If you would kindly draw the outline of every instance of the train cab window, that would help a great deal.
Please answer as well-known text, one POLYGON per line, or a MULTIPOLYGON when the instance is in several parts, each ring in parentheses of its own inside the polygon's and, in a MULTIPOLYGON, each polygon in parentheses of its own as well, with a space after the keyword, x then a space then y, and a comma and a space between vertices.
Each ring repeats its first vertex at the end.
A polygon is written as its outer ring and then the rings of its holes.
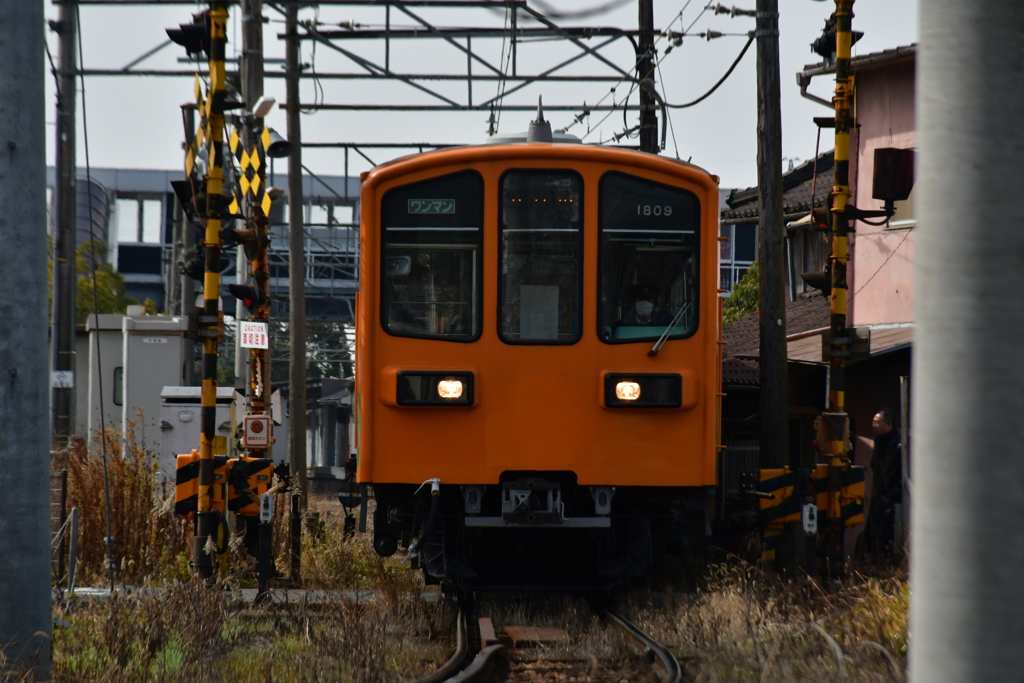
POLYGON ((696 196, 688 191, 620 173, 607 173, 601 178, 599 194, 599 290, 598 335, 606 343, 658 340, 667 329, 671 339, 689 336, 696 331, 698 316, 698 257, 700 208, 696 196))
POLYGON ((381 209, 382 255, 381 274, 381 316, 384 329, 392 335, 469 342, 480 337, 482 311, 481 300, 483 197, 483 179, 476 171, 466 171, 391 189, 384 196, 381 209))
POLYGON ((501 182, 499 313, 499 333, 502 340, 511 344, 572 344, 579 340, 581 333, 580 319, 582 244, 582 179, 577 173, 569 171, 517 170, 504 173, 501 182))

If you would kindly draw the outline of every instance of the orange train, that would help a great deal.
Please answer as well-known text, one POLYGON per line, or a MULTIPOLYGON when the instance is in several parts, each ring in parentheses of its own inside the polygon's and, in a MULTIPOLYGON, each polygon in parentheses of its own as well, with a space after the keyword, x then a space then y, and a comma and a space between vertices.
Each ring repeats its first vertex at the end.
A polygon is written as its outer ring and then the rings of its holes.
POLYGON ((372 526, 376 552, 388 557, 402 545, 429 582, 468 588, 606 588, 644 574, 659 551, 683 552, 709 530, 714 509, 720 397, 720 302, 718 291, 718 178, 691 164, 633 151, 558 142, 525 141, 449 149, 407 157, 378 167, 364 176, 361 200, 361 267, 357 314, 355 433, 358 483, 372 487, 376 503, 372 526))

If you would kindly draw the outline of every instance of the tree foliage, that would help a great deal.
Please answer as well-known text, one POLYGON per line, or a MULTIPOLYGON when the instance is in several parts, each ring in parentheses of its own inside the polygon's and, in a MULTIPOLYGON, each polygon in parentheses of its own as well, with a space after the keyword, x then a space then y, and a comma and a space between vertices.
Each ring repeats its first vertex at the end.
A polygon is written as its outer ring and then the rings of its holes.
POLYGON ((732 293, 725 301, 723 307, 723 323, 731 323, 757 311, 759 306, 759 266, 756 260, 735 286, 732 293))
MULTIPOLYGON (((105 259, 107 247, 101 240, 97 239, 77 246, 76 253, 76 324, 84 324, 89 316, 93 314, 97 307, 100 314, 125 314, 128 305, 137 305, 139 300, 126 295, 126 285, 124 277, 105 259)), ((52 316, 54 244, 51 237, 50 244, 50 260, 48 264, 48 279, 50 287, 49 304, 52 316)), ((144 304, 147 314, 157 314, 157 306, 153 300, 147 298, 144 304)))

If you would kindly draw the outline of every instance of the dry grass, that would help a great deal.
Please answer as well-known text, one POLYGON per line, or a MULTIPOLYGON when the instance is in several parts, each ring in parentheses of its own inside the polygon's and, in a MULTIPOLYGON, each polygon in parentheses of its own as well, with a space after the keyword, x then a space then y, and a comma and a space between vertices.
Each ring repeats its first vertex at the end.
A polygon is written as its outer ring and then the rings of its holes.
POLYGON ((56 680, 91 681, 315 681, 319 680, 388 683, 420 677, 449 656, 452 644, 437 634, 450 632, 454 613, 448 605, 407 596, 395 603, 375 602, 355 605, 340 601, 317 605, 277 605, 254 609, 226 602, 223 593, 195 580, 172 586, 160 595, 120 598, 105 604, 81 606, 63 617, 73 624, 54 633, 54 668, 56 680))
MULTIPOLYGON (((108 460, 117 583, 167 587, 162 594, 119 599, 103 605, 79 605, 63 616, 73 626, 57 629, 54 639, 55 674, 60 681, 167 681, 334 680, 377 683, 416 679, 436 667, 452 650, 454 610, 442 601, 426 602, 418 597, 424 587, 418 572, 409 571, 401 557, 381 559, 374 553, 368 535, 345 533, 343 513, 332 497, 311 501, 311 508, 321 513, 318 532, 303 536, 301 585, 306 588, 371 590, 379 598, 369 603, 351 604, 338 599, 325 605, 277 605, 257 610, 226 602, 222 593, 191 580, 187 558, 192 536, 192 522, 175 517, 167 502, 174 492, 157 487, 155 457, 131 439, 107 432, 108 460)), ((737 560, 709 567, 697 581, 697 594, 675 594, 667 589, 656 605, 642 598, 625 602, 623 612, 677 653, 691 681, 901 681, 906 667, 908 588, 903 572, 873 570, 874 579, 850 571, 842 581, 817 581, 804 576, 785 577, 737 560)), ((560 626, 570 632, 570 641, 538 647, 533 655, 547 661, 592 662, 590 668, 508 671, 510 678, 604 682, 648 680, 649 672, 623 634, 601 621, 584 600, 550 599, 487 602, 481 611, 500 629, 509 625, 560 626)), ((55 457, 54 468, 69 470, 69 505, 81 508, 79 584, 104 584, 106 523, 103 476, 98 437, 88 447, 83 442, 55 457)), ((228 586, 254 587, 255 561, 239 549, 228 554, 220 580, 228 586)), ((280 577, 289 575, 287 496, 280 496, 275 509, 275 558, 280 577)))
MULTIPOLYGON (((107 457, 110 493, 110 521, 114 541, 113 554, 118 583, 142 583, 181 577, 183 568, 187 573, 187 560, 182 557, 191 546, 192 527, 190 522, 173 515, 173 489, 157 485, 157 461, 154 454, 136 443, 130 426, 128 434, 124 436, 110 430, 106 432, 107 457)), ((91 443, 79 441, 72 447, 56 454, 52 464, 53 470, 68 469, 68 508, 80 508, 80 525, 78 551, 78 584, 103 583, 107 581, 105 540, 107 532, 101 440, 98 432, 91 443)))
POLYGON ((906 578, 901 571, 890 571, 887 577, 875 580, 852 572, 844 581, 823 582, 804 576, 785 577, 745 564, 712 566, 705 588, 695 595, 675 596, 669 591, 662 604, 637 606, 632 610, 638 624, 676 652, 693 681, 881 681, 902 680, 906 668, 908 591, 906 578))

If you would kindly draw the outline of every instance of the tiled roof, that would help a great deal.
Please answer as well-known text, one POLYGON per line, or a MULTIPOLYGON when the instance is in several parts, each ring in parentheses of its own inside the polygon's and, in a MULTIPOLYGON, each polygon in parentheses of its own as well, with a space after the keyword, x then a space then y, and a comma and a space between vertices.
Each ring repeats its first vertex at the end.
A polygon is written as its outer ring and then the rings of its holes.
MULTIPOLYGON (((811 200, 812 188, 814 192, 814 206, 821 206, 825 205, 833 184, 834 152, 830 151, 818 156, 816 181, 814 159, 810 159, 794 169, 783 174, 783 214, 789 214, 810 210, 812 206, 811 200)), ((730 208, 722 212, 722 219, 749 218, 756 219, 758 215, 757 186, 741 190, 732 190, 726 200, 730 208)))
MULTIPOLYGON (((728 385, 757 385, 759 381, 759 371, 757 357, 759 350, 759 313, 755 313, 725 325, 723 329, 723 338, 726 343, 723 352, 723 384, 728 385)), ((829 301, 827 297, 817 295, 808 297, 800 297, 786 304, 786 330, 788 338, 828 326, 830 318, 829 301)))
MULTIPOLYGON (((851 59, 850 64, 851 72, 874 67, 886 63, 916 58, 917 44, 913 43, 908 45, 856 56, 851 59)), ((804 72, 817 70, 821 73, 835 72, 835 63, 827 64, 821 62, 804 66, 804 72)))

